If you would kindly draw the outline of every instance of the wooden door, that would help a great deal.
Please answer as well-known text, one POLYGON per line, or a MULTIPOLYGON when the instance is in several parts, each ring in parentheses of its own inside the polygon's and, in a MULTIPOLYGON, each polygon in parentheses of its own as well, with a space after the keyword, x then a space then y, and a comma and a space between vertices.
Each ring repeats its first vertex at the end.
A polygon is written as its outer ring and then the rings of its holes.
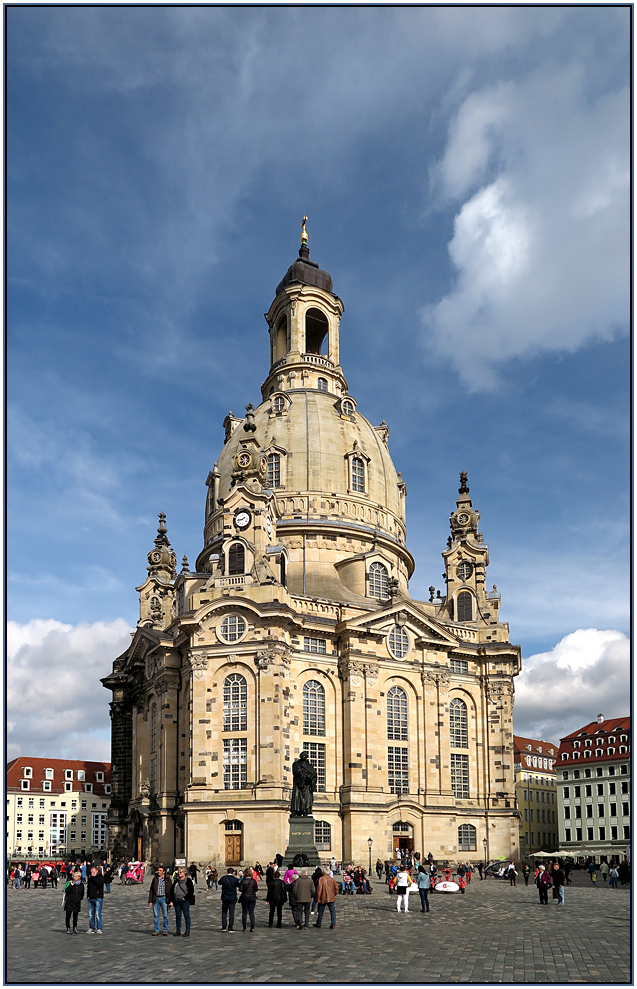
POLYGON ((241 833, 237 834, 226 834, 225 838, 226 848, 226 865, 232 866, 240 864, 241 858, 241 833))

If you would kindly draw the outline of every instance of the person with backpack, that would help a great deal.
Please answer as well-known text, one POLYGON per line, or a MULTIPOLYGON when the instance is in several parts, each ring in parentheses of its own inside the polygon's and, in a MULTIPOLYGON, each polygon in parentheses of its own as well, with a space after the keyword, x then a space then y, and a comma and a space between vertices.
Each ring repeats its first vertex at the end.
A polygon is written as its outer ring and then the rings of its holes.
POLYGON ((81 902, 84 897, 84 885, 83 885, 80 871, 76 871, 71 878, 66 884, 63 899, 63 907, 66 917, 66 934, 76 934, 79 915, 81 908, 81 902))

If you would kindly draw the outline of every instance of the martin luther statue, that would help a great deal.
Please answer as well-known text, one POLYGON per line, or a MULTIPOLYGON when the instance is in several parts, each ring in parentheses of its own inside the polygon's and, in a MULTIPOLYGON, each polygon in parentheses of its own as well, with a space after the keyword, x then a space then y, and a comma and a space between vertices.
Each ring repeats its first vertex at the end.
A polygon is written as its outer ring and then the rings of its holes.
POLYGON ((316 770, 309 761, 307 752, 305 750, 300 753, 299 759, 294 762, 292 767, 293 781, 293 788, 291 802, 291 815, 297 817, 311 816, 312 812, 313 796, 317 786, 317 774, 316 770))

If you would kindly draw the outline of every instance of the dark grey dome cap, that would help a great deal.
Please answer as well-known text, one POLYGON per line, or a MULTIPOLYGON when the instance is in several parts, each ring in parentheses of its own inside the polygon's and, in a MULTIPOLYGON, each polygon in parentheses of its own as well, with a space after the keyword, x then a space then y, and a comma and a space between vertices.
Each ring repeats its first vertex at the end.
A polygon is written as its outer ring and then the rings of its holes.
POLYGON ((309 259, 309 248, 303 243, 299 251, 299 258, 293 262, 283 278, 277 286, 275 295, 277 295, 288 285, 292 283, 299 283, 311 285, 333 294, 333 282, 329 273, 319 268, 317 263, 309 259))

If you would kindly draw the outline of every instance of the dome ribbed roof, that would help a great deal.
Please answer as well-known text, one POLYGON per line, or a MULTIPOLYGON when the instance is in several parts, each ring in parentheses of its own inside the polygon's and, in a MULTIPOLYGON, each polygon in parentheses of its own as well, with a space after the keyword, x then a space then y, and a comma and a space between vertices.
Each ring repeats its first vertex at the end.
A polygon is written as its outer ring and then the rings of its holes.
POLYGON ((299 283, 314 286, 333 294, 333 282, 329 273, 319 268, 317 263, 309 259, 309 248, 303 243, 299 251, 299 258, 295 260, 277 286, 275 295, 277 295, 288 285, 292 283, 299 283))

